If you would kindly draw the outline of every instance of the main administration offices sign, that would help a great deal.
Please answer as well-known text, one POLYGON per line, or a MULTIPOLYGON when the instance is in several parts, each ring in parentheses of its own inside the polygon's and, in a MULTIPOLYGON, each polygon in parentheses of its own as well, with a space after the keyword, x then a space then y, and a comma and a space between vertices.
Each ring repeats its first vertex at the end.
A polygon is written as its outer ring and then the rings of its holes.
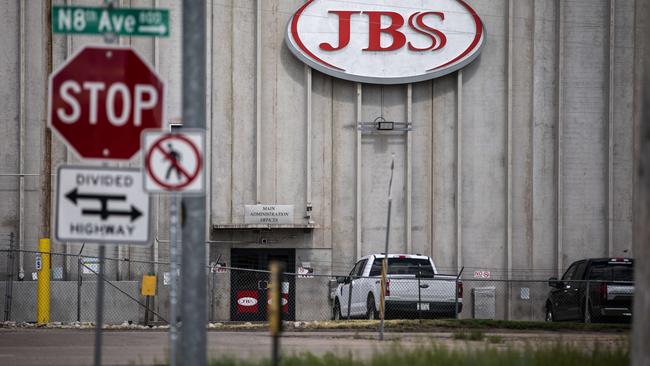
POLYGON ((309 0, 296 11, 288 22, 286 42, 292 52, 301 60, 317 70, 335 77, 353 81, 377 84, 399 84, 427 80, 451 73, 465 66, 478 56, 486 37, 484 25, 475 10, 462 0, 359 0, 351 2, 336 0, 309 0))

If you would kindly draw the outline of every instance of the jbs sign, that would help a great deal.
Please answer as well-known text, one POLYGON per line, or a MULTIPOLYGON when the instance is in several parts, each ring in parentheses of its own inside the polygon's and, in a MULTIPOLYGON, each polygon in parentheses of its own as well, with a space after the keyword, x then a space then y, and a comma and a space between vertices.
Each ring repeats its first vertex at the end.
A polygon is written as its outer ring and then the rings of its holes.
POLYGON ((287 45, 296 56, 312 67, 332 76, 348 80, 381 84, 396 84, 420 81, 435 78, 462 68, 478 56, 485 39, 484 27, 477 13, 464 0, 359 0, 352 2, 336 0, 308 0, 291 18, 287 27, 287 45))

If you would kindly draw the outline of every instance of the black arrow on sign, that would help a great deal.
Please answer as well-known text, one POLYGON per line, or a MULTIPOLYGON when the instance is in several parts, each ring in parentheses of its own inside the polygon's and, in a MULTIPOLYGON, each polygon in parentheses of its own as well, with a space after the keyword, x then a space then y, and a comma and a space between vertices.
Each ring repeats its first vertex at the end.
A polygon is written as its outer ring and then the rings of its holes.
POLYGON ((102 220, 106 220, 111 216, 129 216, 131 222, 142 216, 142 212, 132 205, 130 211, 109 211, 107 206, 109 200, 122 201, 126 201, 126 195, 83 194, 78 192, 76 187, 64 196, 76 205, 78 200, 84 199, 89 200, 99 200, 101 205, 100 210, 90 209, 82 209, 82 215, 98 215, 102 220))
POLYGON ((142 212, 132 205, 130 211, 111 211, 103 209, 96 210, 88 209, 82 209, 82 215, 99 215, 102 220, 106 220, 111 216, 130 216, 131 222, 132 222, 142 215, 142 212))
POLYGON ((74 188, 73 190, 68 193, 65 197, 67 198, 76 205, 79 199, 94 199, 102 201, 102 207, 105 201, 112 200, 117 200, 122 201, 126 200, 126 195, 112 195, 90 194, 82 194, 78 193, 78 189, 74 188))

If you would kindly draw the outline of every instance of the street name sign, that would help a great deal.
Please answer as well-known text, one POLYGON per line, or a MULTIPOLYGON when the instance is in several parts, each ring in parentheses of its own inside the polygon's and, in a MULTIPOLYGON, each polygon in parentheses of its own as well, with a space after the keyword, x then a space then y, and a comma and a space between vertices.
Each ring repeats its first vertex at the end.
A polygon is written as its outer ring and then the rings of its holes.
POLYGON ((142 171, 138 169, 84 166, 59 166, 58 171, 55 238, 60 242, 79 242, 103 244, 120 244, 147 245, 151 242, 150 231, 150 197, 142 188, 142 171))
POLYGON ((120 8, 98 7, 66 6, 52 6, 52 27, 53 33, 75 34, 89 34, 100 35, 109 33, 121 36, 169 36, 169 11, 165 9, 143 8, 120 8))
POLYGON ((205 188, 204 165, 204 149, 205 141, 204 132, 199 130, 184 130, 180 132, 174 132, 146 131, 143 135, 144 156, 143 160, 145 167, 144 189, 148 192, 156 193, 181 192, 185 194, 198 194, 203 193, 205 188))
POLYGON ((163 82, 149 65, 131 47, 107 46, 87 46, 79 50, 51 75, 49 83, 48 124, 79 157, 87 159, 129 160, 140 150, 141 134, 145 129, 160 129, 164 118, 164 87, 163 82))

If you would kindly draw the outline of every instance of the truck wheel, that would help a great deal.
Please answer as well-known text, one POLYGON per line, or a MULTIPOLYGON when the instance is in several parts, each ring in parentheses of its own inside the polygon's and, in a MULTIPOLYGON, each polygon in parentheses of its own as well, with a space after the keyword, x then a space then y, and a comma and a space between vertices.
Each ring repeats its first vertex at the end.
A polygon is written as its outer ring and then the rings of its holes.
POLYGON ((375 307, 375 302, 374 298, 372 294, 371 293, 368 297, 367 302, 367 311, 366 318, 369 320, 375 320, 377 317, 377 313, 375 307))
POLYGON ((335 300, 335 305, 333 311, 333 318, 336 322, 337 321, 341 320, 342 316, 341 315, 341 310, 340 305, 338 300, 339 299, 335 300))

